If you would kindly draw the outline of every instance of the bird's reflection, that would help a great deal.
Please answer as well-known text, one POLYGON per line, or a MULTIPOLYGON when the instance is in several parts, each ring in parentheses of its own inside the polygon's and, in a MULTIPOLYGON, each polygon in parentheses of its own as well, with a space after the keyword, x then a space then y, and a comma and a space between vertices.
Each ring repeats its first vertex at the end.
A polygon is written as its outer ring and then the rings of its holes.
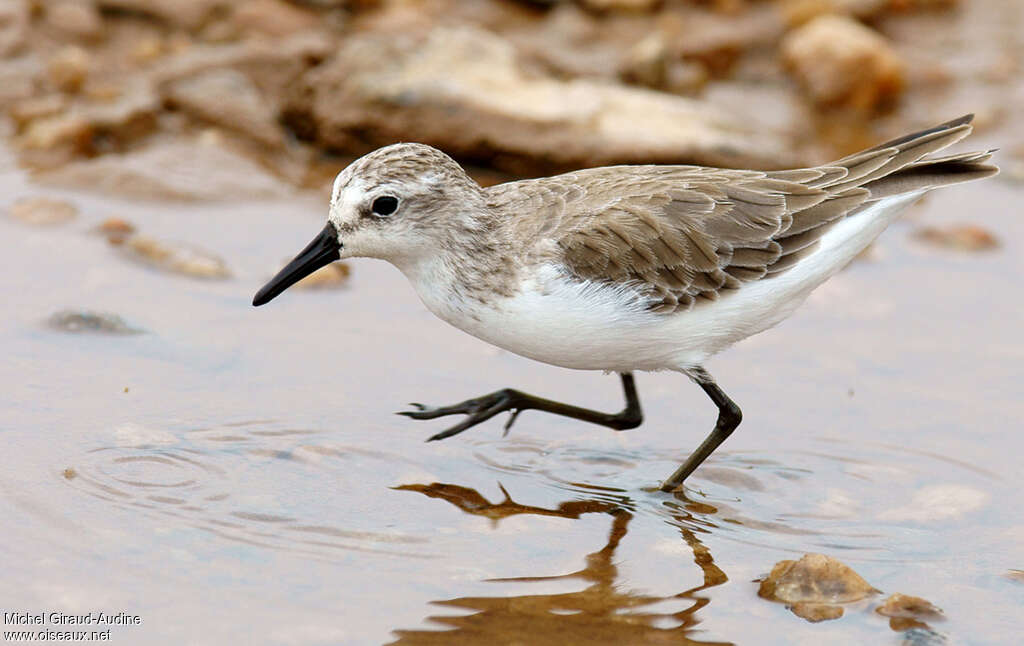
POLYGON ((727 577, 715 564, 710 552, 690 529, 679 528, 705 578, 703 585, 669 596, 645 595, 625 590, 617 582, 620 574, 612 556, 627 533, 633 514, 626 499, 620 504, 606 500, 577 500, 564 502, 552 509, 516 503, 503 487, 504 501, 492 503, 474 489, 455 484, 405 485, 397 488, 445 500, 467 513, 491 518, 495 522, 520 513, 575 519, 586 513, 603 513, 611 516, 611 526, 607 543, 601 549, 588 555, 582 570, 559 576, 496 579, 502 582, 534 582, 575 579, 585 583, 585 589, 571 593, 489 597, 465 597, 435 601, 436 605, 467 612, 461 616, 431 616, 429 620, 449 629, 444 631, 416 630, 396 630, 397 641, 391 643, 401 645, 527 643, 543 646, 549 644, 723 644, 695 640, 696 612, 710 601, 699 594, 703 590, 727 582, 727 577), (670 602, 671 609, 663 611, 664 602, 670 602))

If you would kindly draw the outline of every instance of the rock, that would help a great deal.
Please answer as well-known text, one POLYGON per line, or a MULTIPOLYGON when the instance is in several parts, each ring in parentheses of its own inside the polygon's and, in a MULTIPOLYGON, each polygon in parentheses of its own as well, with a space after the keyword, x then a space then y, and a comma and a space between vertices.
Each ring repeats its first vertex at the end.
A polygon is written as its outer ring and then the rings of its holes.
POLYGON ((91 64, 91 57, 85 50, 77 46, 67 46, 57 51, 48 61, 48 75, 52 84, 59 89, 66 92, 77 92, 82 86, 88 76, 91 64))
POLYGON ((708 72, 704 65, 698 62, 681 60, 671 54, 664 37, 659 34, 651 34, 640 41, 628 51, 620 66, 620 77, 626 82, 665 90, 677 93, 695 93, 705 85, 709 77, 708 72))
MULTIPOLYGON (((940 637, 931 630, 926 622, 944 619, 942 611, 927 600, 917 597, 896 593, 887 598, 874 612, 890 618, 890 628, 895 631, 901 632, 910 630, 921 631, 923 635, 930 637, 940 637)), ((928 641, 922 642, 926 644, 937 643, 944 643, 944 640, 934 641, 928 641)))
POLYGON ((725 76, 743 53, 755 49, 776 49, 785 32, 785 22, 777 8, 768 3, 755 3, 747 6, 745 10, 735 15, 721 15, 704 12, 689 16, 677 16, 664 22, 671 42, 675 42, 680 54, 687 59, 702 62, 714 75, 725 76))
POLYGON ((943 618, 942 610, 923 598, 896 593, 889 596, 875 611, 879 614, 890 617, 899 617, 934 620, 943 618))
POLYGON ((919 228, 913 232, 913 237, 922 242, 935 246, 969 252, 988 251, 999 248, 1000 244, 998 238, 992 233, 978 225, 968 224, 952 224, 942 227, 927 226, 919 228))
POLYGON ((126 239, 136 233, 137 229, 133 223, 120 218, 112 217, 106 219, 97 226, 94 231, 107 237, 108 242, 114 245, 122 244, 126 239))
POLYGON ((797 616, 813 623, 828 620, 833 620, 842 617, 844 613, 843 607, 836 605, 820 603, 804 602, 797 602, 789 606, 790 611, 797 616))
MULTIPOLYGON (((347 283, 351 271, 349 265, 343 261, 337 261, 319 269, 296 283, 295 287, 307 289, 314 289, 337 288, 347 283)), ((288 262, 290 259, 284 259, 284 263, 288 262)))
POLYGON ((787 603, 795 614, 810 621, 818 621, 837 618, 843 615, 843 610, 835 605, 862 600, 877 591, 849 567, 837 560, 821 554, 805 554, 799 561, 785 560, 776 564, 769 575, 761 581, 758 593, 761 597, 787 603))
POLYGON ((29 197, 20 199, 10 206, 8 210, 9 216, 26 223, 34 225, 49 225, 62 224, 75 218, 79 210, 72 204, 63 200, 44 197, 29 197))
POLYGON ((620 74, 625 81, 652 87, 661 87, 665 81, 669 57, 668 47, 664 37, 658 33, 653 33, 637 43, 627 52, 621 68, 620 74))
POLYGON ((28 55, 22 57, 0 61, 0 108, 4 108, 12 103, 32 98, 38 90, 39 81, 44 75, 43 65, 35 55, 28 55))
POLYGON ((35 150, 52 150, 59 147, 65 147, 69 149, 69 155, 81 154, 89 148, 92 137, 92 133, 89 122, 80 115, 66 114, 54 114, 35 119, 26 124, 23 135, 19 138, 19 143, 22 149, 35 150))
POLYGON ((709 11, 704 3, 674 3, 671 11, 659 11, 649 18, 619 13, 598 14, 583 9, 572 2, 563 2, 546 14, 545 19, 516 29, 501 29, 501 35, 513 43, 523 63, 537 63, 558 78, 581 77, 614 80, 627 70, 650 57, 650 51, 636 51, 655 44, 654 53, 671 68, 674 63, 688 62, 722 77, 742 53, 754 48, 775 49, 787 26, 779 11, 770 3, 754 3, 735 16, 709 11))
POLYGON ((36 120, 53 117, 63 112, 68 107, 68 98, 58 93, 53 93, 40 96, 36 96, 19 101, 11 106, 8 113, 19 130, 23 130, 27 125, 36 120))
POLYGON ((165 49, 163 41, 157 35, 145 34, 138 38, 130 47, 130 56, 133 61, 144 65, 152 62, 158 59, 165 54, 165 49))
POLYGON ((660 4, 661 0, 580 0, 582 5, 592 10, 603 11, 650 11, 656 8, 660 4))
POLYGON ((224 279, 232 276, 223 260, 210 252, 195 246, 182 243, 162 241, 139 234, 128 238, 118 246, 127 257, 159 270, 196 278, 211 279, 224 279))
POLYGON ((918 10, 923 10, 946 9, 954 7, 959 4, 960 0, 889 0, 892 9, 899 11, 918 10))
POLYGON ((45 11, 46 23, 58 33, 66 38, 85 40, 97 40, 103 35, 103 22, 92 0, 58 0, 47 4, 45 11))
POLYGON ((198 118, 240 133, 267 145, 274 146, 284 145, 284 137, 273 111, 247 76, 233 69, 213 69, 166 84, 163 92, 166 99, 182 110, 198 118))
POLYGON ((279 0, 249 0, 243 3, 238 3, 230 19, 238 29, 244 32, 252 32, 275 37, 285 36, 318 28, 323 23, 317 14, 279 0))
POLYGON ((326 57, 335 47, 334 42, 321 33, 300 34, 272 41, 257 40, 212 46, 193 46, 154 65, 150 77, 155 86, 163 91, 166 86, 188 78, 194 78, 209 71, 230 69, 244 74, 259 91, 264 100, 272 106, 271 110, 276 114, 276 101, 293 85, 303 72, 326 57))
POLYGON ((55 330, 72 333, 94 333, 114 335, 133 335, 145 333, 144 331, 129 325, 118 315, 110 313, 96 312, 85 310, 62 310, 51 315, 48 320, 48 325, 55 330))
POLYGON ((0 57, 8 57, 19 52, 25 45, 29 35, 30 15, 28 3, 24 0, 7 0, 0 5, 0 57))
MULTIPOLYGON (((661 35, 646 32, 638 35, 622 32, 631 30, 609 29, 609 18, 584 9, 574 2, 559 2, 546 13, 543 21, 532 21, 521 28, 502 30, 501 35, 512 43, 522 64, 539 68, 558 78, 584 77, 593 80, 597 79, 616 80, 621 74, 622 68, 628 64, 623 61, 624 55, 638 42, 650 35, 661 35)), ((430 27, 420 27, 410 33, 425 33, 430 27)))
POLYGON ((130 77, 124 80, 119 93, 113 101, 89 101, 82 98, 76 101, 63 113, 33 120, 27 123, 17 141, 23 153, 29 153, 28 163, 45 167, 63 164, 80 155, 90 156, 122 148, 155 130, 157 114, 161 108, 160 100, 144 77, 130 77), (39 151, 47 155, 33 157, 32 151, 39 151))
POLYGON ((198 145, 184 141, 175 141, 124 154, 111 154, 93 159, 71 163, 61 168, 38 173, 36 179, 42 183, 97 191, 114 195, 142 199, 153 199, 225 201, 283 198, 291 194, 291 189, 248 159, 217 145, 198 145))
POLYGON ((419 141, 437 146, 453 154, 486 159, 519 172, 548 171, 560 168, 635 162, 690 162, 730 166, 779 166, 789 162, 782 139, 698 101, 625 86, 577 79, 566 81, 523 71, 509 42, 482 30, 437 28, 424 39, 395 34, 355 36, 346 40, 333 59, 307 73, 290 95, 284 118, 299 132, 330 148, 356 152, 396 141, 419 141))
POLYGON ((198 27, 218 8, 231 5, 230 0, 98 0, 98 5, 103 9, 112 9, 139 13, 156 18, 173 26, 188 29, 193 29, 198 27))
POLYGON ((869 112, 893 103, 903 90, 905 65, 885 39, 877 33, 848 17, 832 15, 823 15, 790 32, 782 42, 781 51, 784 62, 813 101, 821 107, 840 107, 869 112))
POLYGON ((780 9, 786 18, 788 23, 795 26, 804 24, 820 16, 830 14, 845 14, 854 16, 860 19, 868 19, 878 16, 890 8, 891 0, 782 0, 780 9))

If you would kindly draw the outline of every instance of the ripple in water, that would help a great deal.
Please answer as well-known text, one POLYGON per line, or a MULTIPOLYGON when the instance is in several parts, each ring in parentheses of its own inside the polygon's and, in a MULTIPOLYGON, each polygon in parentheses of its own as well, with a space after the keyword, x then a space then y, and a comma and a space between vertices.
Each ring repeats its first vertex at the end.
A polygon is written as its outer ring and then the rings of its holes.
MULTIPOLYGON (((402 460, 387 453, 328 443, 320 431, 279 427, 266 420, 190 430, 180 434, 134 429, 118 429, 118 438, 130 446, 101 447, 88 452, 64 471, 64 481, 80 491, 120 507, 136 509, 204 530, 225 540, 323 558, 342 558, 343 553, 355 551, 429 559, 429 537, 364 527, 336 526, 329 521, 340 518, 346 507, 338 501, 348 483, 359 482, 359 469, 377 469, 379 460, 393 464, 402 460)), ((345 522, 374 523, 365 513, 354 519, 346 513, 345 522)))
MULTIPOLYGON (((986 492, 993 476, 978 467, 934 454, 909 451, 899 446, 817 439, 807 441, 813 450, 771 455, 737 452, 718 452, 690 477, 683 492, 670 495, 658 491, 656 478, 673 472, 683 454, 639 448, 591 448, 559 442, 545 443, 536 440, 507 438, 501 441, 477 441, 475 457, 487 468, 510 477, 538 479, 563 498, 567 492, 575 499, 599 500, 618 505, 621 509, 657 518, 688 531, 711 532, 726 539, 757 546, 793 550, 795 536, 806 551, 856 551, 862 560, 890 560, 892 536, 934 531, 934 524, 983 509, 989 502, 986 492)), ((945 551, 937 546, 935 554, 919 553, 920 560, 945 558, 945 551)))

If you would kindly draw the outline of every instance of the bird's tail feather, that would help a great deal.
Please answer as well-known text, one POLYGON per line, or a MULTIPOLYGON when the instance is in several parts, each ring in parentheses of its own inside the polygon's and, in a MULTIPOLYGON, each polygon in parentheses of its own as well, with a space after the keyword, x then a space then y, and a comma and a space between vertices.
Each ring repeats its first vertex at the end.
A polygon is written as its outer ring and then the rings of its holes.
POLYGON ((989 150, 948 156, 940 158, 925 158, 882 178, 870 182, 864 185, 870 192, 870 201, 899 194, 929 189, 981 179, 997 174, 999 170, 997 166, 985 163, 990 159, 995 150, 989 150))
POLYGON ((821 177, 806 184, 823 189, 835 196, 853 188, 862 187, 869 190, 870 194, 865 201, 870 202, 895 195, 925 190, 987 177, 998 173, 998 167, 986 163, 994 151, 969 152, 941 157, 927 157, 956 143, 970 134, 973 115, 969 114, 942 124, 897 138, 815 169, 822 173, 821 177))

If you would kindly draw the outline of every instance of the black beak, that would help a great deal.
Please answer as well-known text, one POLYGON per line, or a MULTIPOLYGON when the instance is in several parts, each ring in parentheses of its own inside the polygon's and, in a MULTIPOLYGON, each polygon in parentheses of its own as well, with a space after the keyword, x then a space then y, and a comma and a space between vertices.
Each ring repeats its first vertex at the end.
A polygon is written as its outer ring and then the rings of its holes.
POLYGON ((340 259, 341 244, 337 241, 337 232, 334 226, 328 223, 320 233, 290 262, 271 279, 255 296, 253 302, 253 306, 260 306, 270 301, 296 282, 322 267, 340 259))

